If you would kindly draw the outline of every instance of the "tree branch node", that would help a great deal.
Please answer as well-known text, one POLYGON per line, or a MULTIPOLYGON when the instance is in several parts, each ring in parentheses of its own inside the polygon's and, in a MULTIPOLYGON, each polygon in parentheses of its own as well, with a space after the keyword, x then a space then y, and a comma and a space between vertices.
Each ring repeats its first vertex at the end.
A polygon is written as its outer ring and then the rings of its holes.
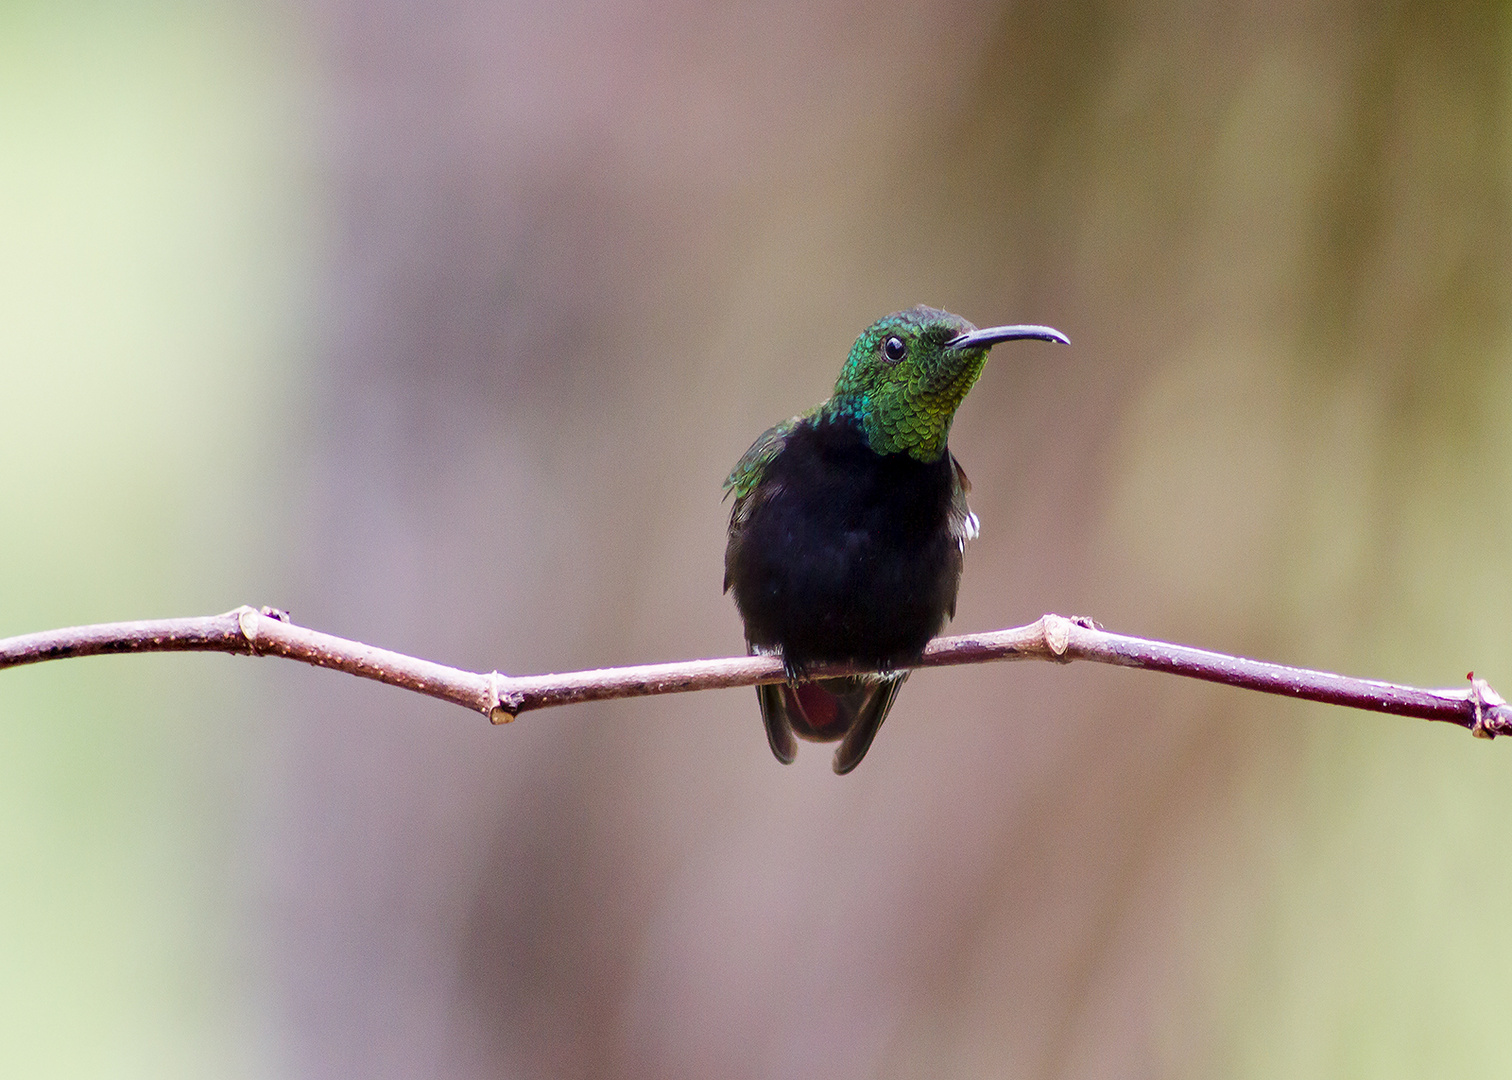
POLYGON ((1466 675, 1471 684, 1470 698, 1473 708, 1473 721, 1470 728, 1472 734, 1479 738, 1492 739, 1499 735, 1512 731, 1512 719, 1505 710, 1506 702, 1482 677, 1478 679, 1472 670, 1466 675))
POLYGON ((489 689, 491 705, 487 712, 490 722, 495 725, 508 724, 517 718, 524 702, 524 695, 509 688, 512 679, 496 670, 488 673, 489 689))
POLYGON ((1067 655, 1072 627, 1072 621, 1058 615, 1046 613, 1040 620, 1045 644, 1054 659, 1062 663, 1070 663, 1073 657, 1067 655))

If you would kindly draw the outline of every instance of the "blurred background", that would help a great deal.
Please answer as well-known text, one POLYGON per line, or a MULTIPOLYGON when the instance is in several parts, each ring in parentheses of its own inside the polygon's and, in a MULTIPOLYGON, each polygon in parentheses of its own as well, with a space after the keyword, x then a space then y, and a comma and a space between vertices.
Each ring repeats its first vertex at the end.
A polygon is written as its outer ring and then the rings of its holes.
MULTIPOLYGON (((855 333, 880 314, 923 301, 985 323, 1049 322, 1075 346, 1001 348, 958 416, 951 444, 971 475, 983 536, 970 548, 955 631, 1018 625, 1048 611, 1095 616, 1112 629, 1415 684, 1458 685, 1470 668, 1512 691, 1512 21, 1501 3, 775 3, 189 2, 8 0, 0 19, 0 632, 277 604, 304 624, 465 667, 521 673, 740 653, 740 622, 721 585, 725 472, 763 428, 824 398, 855 333)), ((1512 1064, 1512 928, 1499 912, 1512 893, 1512 750, 1444 728, 1087 665, 1002 664, 918 673, 859 772, 836 779, 823 746, 784 769, 770 757, 749 689, 553 710, 500 729, 443 704, 287 663, 162 655, 44 665, 0 674, 0 1073, 37 1077, 1405 1077, 1503 1074, 1512 1064)))

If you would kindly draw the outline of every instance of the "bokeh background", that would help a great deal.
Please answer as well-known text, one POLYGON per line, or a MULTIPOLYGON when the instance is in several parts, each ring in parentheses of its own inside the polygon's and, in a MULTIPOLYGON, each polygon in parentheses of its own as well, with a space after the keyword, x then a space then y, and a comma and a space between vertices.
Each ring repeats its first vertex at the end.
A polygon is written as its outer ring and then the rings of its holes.
MULTIPOLYGON (((1093 615, 1114 629, 1418 684, 1512 683, 1512 13, 1501 3, 938 2, 587 3, 6 0, 0 27, 0 633, 273 603, 308 625, 471 668, 531 672, 740 652, 740 623, 721 591, 724 473, 760 430, 824 397, 854 334, 878 315, 922 300, 986 322, 1045 321, 1071 335, 1072 349, 1001 348, 958 417, 952 445, 972 476, 983 533, 969 554, 956 630, 1012 626, 1049 611, 1093 615)), ((36 1077, 1396 1077, 1502 1075, 1512 1066, 1511 756, 1460 731, 1085 665, 995 665, 918 673, 859 772, 836 779, 824 747, 777 766, 747 689, 559 710, 498 729, 451 707, 294 665, 212 655, 45 664, 0 675, 0 1074, 36 1077)))

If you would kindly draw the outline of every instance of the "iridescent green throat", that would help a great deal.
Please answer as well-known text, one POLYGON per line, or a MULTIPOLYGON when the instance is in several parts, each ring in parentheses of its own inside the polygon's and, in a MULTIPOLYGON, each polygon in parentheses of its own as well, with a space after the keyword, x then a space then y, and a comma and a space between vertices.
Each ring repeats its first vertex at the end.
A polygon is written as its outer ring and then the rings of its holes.
POLYGON ((955 412, 982 372, 989 352, 986 348, 946 349, 950 339, 975 328, 966 320, 939 310, 920 306, 879 320, 859 336, 841 373, 831 398, 814 411, 822 419, 847 418, 859 424, 871 449, 879 454, 905 453, 922 462, 936 461, 944 452, 955 412), (884 344, 894 336, 906 345, 906 354, 899 362, 886 360, 884 344))

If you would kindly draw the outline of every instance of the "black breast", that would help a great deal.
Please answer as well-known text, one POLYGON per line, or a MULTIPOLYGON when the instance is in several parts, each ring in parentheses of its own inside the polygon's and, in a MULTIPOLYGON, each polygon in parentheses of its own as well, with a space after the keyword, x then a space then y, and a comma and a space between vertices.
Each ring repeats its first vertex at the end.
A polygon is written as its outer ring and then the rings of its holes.
POLYGON ((878 455, 867 446, 858 428, 848 420, 798 424, 768 467, 743 524, 732 527, 726 558, 727 578, 753 645, 781 646, 788 664, 798 669, 815 661, 856 661, 887 668, 910 664, 953 612, 962 565, 961 545, 949 528, 949 513, 956 480, 949 452, 929 464, 902 454, 878 455))

